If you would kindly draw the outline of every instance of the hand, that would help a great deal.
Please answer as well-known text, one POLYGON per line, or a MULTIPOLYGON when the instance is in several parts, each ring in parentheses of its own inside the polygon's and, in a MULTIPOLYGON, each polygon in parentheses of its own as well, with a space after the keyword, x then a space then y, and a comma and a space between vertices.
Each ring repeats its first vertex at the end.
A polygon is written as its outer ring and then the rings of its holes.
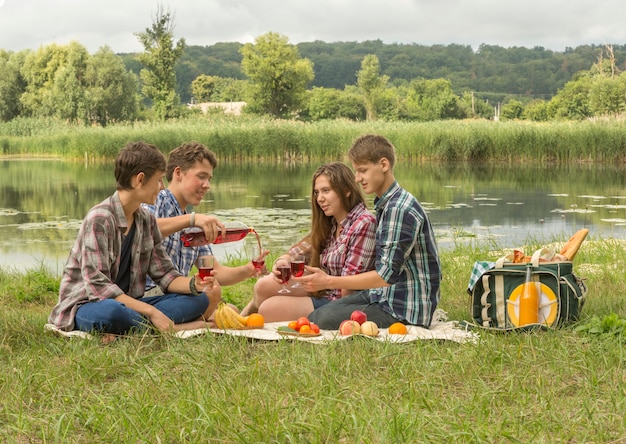
POLYGON ((215 271, 209 276, 201 279, 198 273, 195 274, 193 278, 195 287, 198 292, 205 292, 210 289, 217 284, 215 277, 215 271))
POLYGON ((220 284, 216 281, 211 287, 206 289, 205 292, 209 300, 210 307, 216 307, 219 302, 221 301, 222 297, 222 293, 220 284))
POLYGON ((148 317, 150 321, 158 331, 164 332, 172 330, 174 326, 174 322, 158 309, 154 309, 148 317))
POLYGON ((251 277, 253 277, 257 278, 261 276, 266 275, 269 273, 266 266, 265 260, 268 255, 271 252, 268 250, 262 250, 260 256, 259 256, 253 259, 256 261, 262 262, 261 268, 257 268, 251 260, 250 264, 252 264, 253 269, 253 273, 251 277))
POLYGON ((196 213, 195 218, 195 226, 203 229, 205 234, 206 239, 212 244, 219 234, 226 235, 226 230, 224 224, 218 220, 215 216, 212 216, 204 214, 196 213))
POLYGON ((304 287, 306 291, 311 293, 330 288, 330 284, 328 283, 329 275, 319 268, 317 267, 305 266, 305 270, 309 273, 299 277, 292 277, 295 281, 300 283, 302 287, 304 287))

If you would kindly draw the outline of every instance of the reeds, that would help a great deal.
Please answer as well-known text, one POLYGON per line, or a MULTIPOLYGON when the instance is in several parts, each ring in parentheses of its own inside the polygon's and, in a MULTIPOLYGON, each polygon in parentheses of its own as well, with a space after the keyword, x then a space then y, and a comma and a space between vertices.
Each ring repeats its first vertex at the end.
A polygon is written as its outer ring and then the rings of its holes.
POLYGON ((276 120, 247 116, 217 116, 213 114, 163 122, 141 122, 113 125, 106 128, 73 126, 58 122, 26 119, 0 124, 0 147, 3 155, 26 155, 57 156, 80 159, 89 158, 113 158, 122 146, 130 141, 145 140, 168 152, 185 141, 197 140, 209 146, 221 159, 300 160, 342 159, 354 138, 366 133, 377 133, 388 137, 396 147, 400 158, 407 161, 426 159, 448 161, 532 161, 555 162, 583 161, 602 162, 623 162, 626 158, 626 121, 598 121, 534 123, 522 121, 502 122, 472 120, 460 121, 453 120, 422 123, 408 122, 370 122, 326 121, 311 123, 276 120))

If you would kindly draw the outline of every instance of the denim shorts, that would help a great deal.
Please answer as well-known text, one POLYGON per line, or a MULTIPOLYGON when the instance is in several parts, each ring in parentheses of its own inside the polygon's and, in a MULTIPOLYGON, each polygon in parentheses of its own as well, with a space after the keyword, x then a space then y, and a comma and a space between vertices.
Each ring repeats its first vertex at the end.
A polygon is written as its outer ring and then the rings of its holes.
POLYGON ((324 297, 311 297, 311 298, 313 304, 314 310, 325 305, 330 302, 331 302, 328 298, 324 297))

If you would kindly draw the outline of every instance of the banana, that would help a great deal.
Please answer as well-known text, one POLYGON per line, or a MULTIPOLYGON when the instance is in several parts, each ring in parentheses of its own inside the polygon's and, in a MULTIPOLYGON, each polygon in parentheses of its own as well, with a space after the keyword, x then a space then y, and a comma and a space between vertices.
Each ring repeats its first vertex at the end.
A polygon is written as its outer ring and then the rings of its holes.
POLYGON ((224 320, 223 314, 221 309, 223 304, 221 302, 216 309, 214 313, 214 319, 216 324, 218 328, 223 329, 225 329, 224 320))
POLYGON ((246 327, 245 322, 241 322, 240 317, 241 317, 236 311, 226 304, 223 304, 223 308, 221 310, 224 316, 224 322, 227 327, 225 328, 239 329, 243 329, 246 327))

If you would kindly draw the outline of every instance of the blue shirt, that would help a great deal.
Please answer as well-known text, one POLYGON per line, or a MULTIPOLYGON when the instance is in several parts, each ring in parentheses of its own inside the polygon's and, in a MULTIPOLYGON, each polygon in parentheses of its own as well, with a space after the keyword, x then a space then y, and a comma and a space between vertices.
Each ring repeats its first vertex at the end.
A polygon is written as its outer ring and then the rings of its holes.
MULTIPOLYGON (((211 255, 212 251, 210 245, 194 247, 185 247, 181 239, 181 233, 180 231, 163 238, 163 244, 167 253, 172 261, 178 272, 185 276, 188 276, 198 257, 205 255, 211 255)), ((159 192, 154 206, 150 205, 143 205, 157 218, 162 218, 173 217, 187 214, 187 212, 181 208, 177 200, 173 194, 169 189, 164 189, 159 192)), ((148 278, 146 289, 154 288, 155 284, 148 278)))
POLYGON ((377 220, 376 245, 376 271, 390 286, 386 287, 370 289, 370 300, 382 309, 402 321, 407 321, 411 324, 429 327, 440 297, 441 270, 435 238, 430 222, 424 210, 416 198, 402 188, 394 181, 390 188, 379 198, 374 200, 377 220))

